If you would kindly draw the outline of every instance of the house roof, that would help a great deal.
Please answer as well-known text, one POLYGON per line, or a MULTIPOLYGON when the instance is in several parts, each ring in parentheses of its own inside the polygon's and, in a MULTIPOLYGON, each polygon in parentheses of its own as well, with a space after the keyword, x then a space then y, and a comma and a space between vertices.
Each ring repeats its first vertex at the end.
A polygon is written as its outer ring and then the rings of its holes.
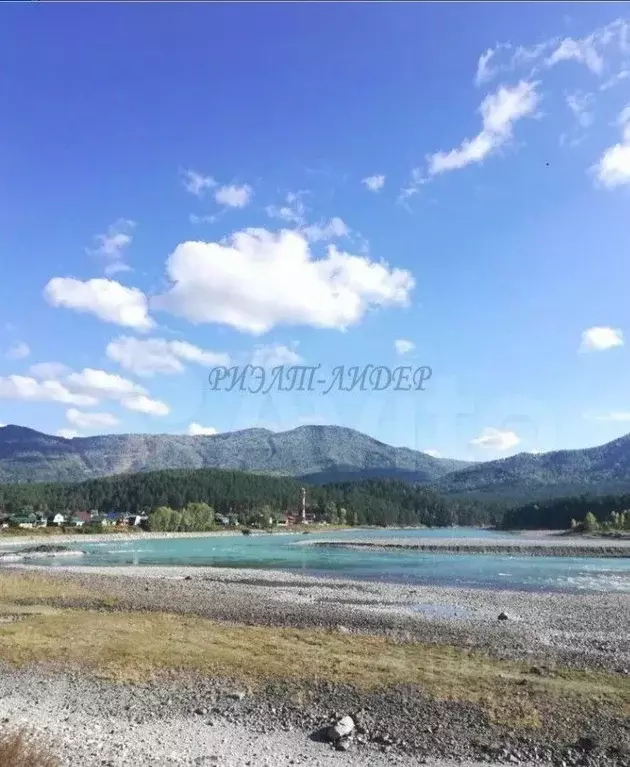
POLYGON ((72 519, 77 519, 85 522, 87 521, 91 521, 92 518, 89 512, 80 511, 72 515, 72 519))

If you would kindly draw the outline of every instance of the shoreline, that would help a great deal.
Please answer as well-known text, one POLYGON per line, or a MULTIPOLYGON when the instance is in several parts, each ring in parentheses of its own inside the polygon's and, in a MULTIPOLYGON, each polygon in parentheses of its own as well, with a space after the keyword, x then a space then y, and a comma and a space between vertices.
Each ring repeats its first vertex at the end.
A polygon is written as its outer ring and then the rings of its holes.
POLYGON ((64 767, 150 764, 189 767, 195 764, 326 767, 386 767, 390 765, 444 767, 533 763, 546 767, 565 763, 591 767, 623 765, 630 752, 629 733, 619 710, 591 690, 583 700, 571 691, 574 684, 592 685, 595 678, 630 691, 630 594, 552 594, 361 582, 266 570, 143 566, 96 567, 11 565, 0 569, 0 589, 6 579, 3 615, 17 631, 23 620, 26 639, 41 626, 62 636, 73 630, 86 649, 73 656, 53 639, 48 645, 35 644, 36 663, 17 668, 0 663, 0 716, 9 717, 11 725, 26 724, 56 741, 64 767), (191 674, 178 662, 144 681, 109 680, 107 667, 99 674, 82 652, 103 660, 120 658, 120 668, 132 675, 144 657, 143 641, 156 653, 167 647, 211 661, 210 672, 191 674), (361 723, 361 732, 344 755, 315 737, 322 728, 348 713, 361 723), (349 681, 346 664, 360 652, 355 664, 359 676, 370 663, 377 673, 387 667, 401 670, 405 683, 364 688, 349 681), (482 702, 469 697, 468 686, 479 684, 485 669, 495 669, 485 688, 509 703, 513 718, 493 720, 482 702), (409 681, 419 669, 430 686, 435 680, 447 690, 458 677, 463 695, 434 696, 430 689, 409 681), (232 676, 211 665, 222 647, 242 654, 232 676), (249 686, 251 664, 258 663, 267 681, 249 686), (326 673, 314 671, 300 653, 316 653, 326 673), (593 753, 579 745, 581 735, 595 738, 593 753), (280 661, 281 677, 266 676, 266 669, 280 661), (569 679, 565 698, 553 697, 565 678, 569 679), (54 661, 41 656, 43 646, 52 647, 54 661), (290 667, 305 675, 302 682, 291 676, 290 667))
POLYGON ((334 548, 366 549, 412 551, 428 553, 470 554, 516 554, 526 556, 551 557, 611 557, 630 558, 630 540, 586 540, 570 539, 560 542, 553 540, 536 539, 517 541, 500 541, 469 538, 455 541, 451 539, 432 540, 428 542, 388 539, 321 541, 305 541, 303 545, 334 548))

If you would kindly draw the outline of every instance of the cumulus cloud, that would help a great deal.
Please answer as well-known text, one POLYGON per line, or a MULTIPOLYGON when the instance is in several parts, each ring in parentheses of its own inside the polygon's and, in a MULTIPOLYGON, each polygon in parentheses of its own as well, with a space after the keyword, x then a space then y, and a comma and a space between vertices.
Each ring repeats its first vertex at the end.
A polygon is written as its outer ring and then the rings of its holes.
POLYGON ((145 388, 131 381, 99 369, 86 368, 79 372, 70 372, 60 380, 54 379, 38 380, 34 377, 11 375, 0 378, 0 399, 6 399, 62 403, 79 407, 92 407, 104 400, 116 401, 125 408, 157 415, 166 415, 169 411, 168 406, 159 401, 150 399, 145 388))
POLYGON ((78 392, 73 392, 70 388, 59 381, 53 380, 39 381, 31 377, 15 375, 11 375, 4 377, 0 377, 0 399, 48 402, 56 402, 81 406, 91 406, 97 404, 98 400, 90 394, 78 392))
POLYGON ((103 400, 110 400, 118 402, 124 408, 152 415, 167 415, 170 411, 169 406, 158 400, 154 400, 147 396, 148 392, 145 388, 116 374, 112 374, 102 370, 86 368, 79 373, 75 372, 67 376, 64 383, 72 391, 91 398, 91 404, 96 404, 103 400))
POLYGON ((17 342, 10 347, 6 353, 7 359, 15 360, 24 359, 30 355, 31 351, 28 345, 24 342, 17 342))
POLYGON ((374 175, 363 178, 362 182, 370 192, 376 192, 380 191, 383 187, 386 179, 385 175, 374 175))
POLYGON ((434 458, 442 458, 442 455, 438 450, 434 449, 423 449, 422 452, 434 458))
POLYGON ((294 349, 284 345, 260 345, 255 348, 252 357, 251 364, 265 368, 271 368, 284 365, 296 365, 302 363, 303 359, 294 349))
POLYGON ((202 426, 200 423, 193 422, 188 426, 187 433, 192 436, 209 436, 217 434, 217 429, 213 427, 209 426, 202 426))
POLYGON ((386 262, 376 263, 363 256, 350 255, 329 246, 326 258, 313 259, 306 239, 301 233, 288 231, 272 233, 264 229, 249 229, 237 233, 224 242, 183 242, 167 259, 167 273, 173 285, 168 292, 154 299, 154 307, 182 317, 194 323, 221 323, 252 334, 263 334, 277 325, 302 325, 343 330, 359 322, 369 308, 409 304, 409 295, 415 284, 412 275, 407 270, 391 269, 386 262))
POLYGON ((605 187, 613 188, 630 183, 630 104, 621 111, 617 121, 622 131, 622 141, 606 149, 598 162, 592 169, 598 182, 605 187))
POLYGON ((182 362, 190 362, 210 367, 231 364, 229 355, 202 349, 192 344, 182 341, 170 341, 161 338, 141 339, 123 336, 112 340, 105 349, 108 358, 118 363, 123 368, 141 376, 151 376, 158 373, 167 374, 183 373, 184 369, 182 362))
POLYGON ((485 427, 480 436, 470 441, 471 445, 490 450, 503 451, 510 449, 520 443, 520 439, 514 431, 507 430, 503 431, 492 427, 485 427))
POLYGON ((250 202, 253 192, 251 186, 245 184, 241 186, 235 185, 225 185, 220 187, 215 193, 215 201, 219 204, 234 208, 244 208, 250 202))
POLYGON ((603 326, 596 326, 582 331, 581 343, 579 350, 580 352, 603 351, 624 345, 623 334, 621 330, 603 326))
POLYGON ((169 414, 170 409, 166 403, 152 399, 145 395, 134 395, 132 396, 123 398, 121 401, 122 406, 130 410, 135 411, 154 416, 164 416, 169 414))
POLYGON ((124 262, 124 252, 132 242, 131 232, 135 226, 135 222, 121 218, 109 227, 106 233, 95 235, 95 246, 87 251, 91 254, 103 258, 106 262, 105 273, 109 275, 123 271, 128 271, 132 268, 124 262))
POLYGON ((71 408, 66 411, 66 418, 70 423, 79 428, 94 428, 114 426, 118 424, 118 419, 112 414, 105 412, 88 412, 80 411, 75 408, 71 408))
POLYGON ((402 356, 402 355, 406 354, 411 351, 415 348, 415 344, 411 341, 403 339, 398 339, 394 341, 394 345, 396 353, 402 356))
POLYGON ((207 176, 193 170, 181 170, 180 173, 183 185, 187 192, 195 196, 199 197, 203 196, 204 192, 208 189, 216 187, 217 183, 211 176, 207 176))
POLYGON ((80 436, 78 431, 70 429, 63 428, 56 431, 56 436, 66 439, 73 439, 80 436))
POLYGON ((514 124, 519 120, 534 114, 541 99, 536 91, 537 83, 522 81, 513 88, 502 86, 494 93, 487 96, 481 104, 479 110, 482 116, 482 130, 474 138, 464 140, 458 148, 445 152, 438 152, 428 157, 428 172, 432 176, 445 172, 460 169, 472 163, 478 163, 507 143, 512 139, 514 124))
POLYGON ((155 324, 148 314, 148 306, 146 296, 139 289, 126 287, 115 281, 106 279, 92 279, 85 282, 74 278, 55 277, 49 281, 44 290, 44 296, 52 306, 72 309, 79 312, 92 314, 104 321, 132 328, 138 331, 147 331, 155 324))

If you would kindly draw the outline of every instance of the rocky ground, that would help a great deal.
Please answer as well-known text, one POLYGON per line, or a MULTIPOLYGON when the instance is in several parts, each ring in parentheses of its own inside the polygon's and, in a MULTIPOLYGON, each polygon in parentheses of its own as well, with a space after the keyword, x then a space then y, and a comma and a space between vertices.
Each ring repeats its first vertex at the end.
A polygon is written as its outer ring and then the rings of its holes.
POLYGON ((63 671, 29 669, 17 671, 4 668, 0 678, 0 727, 29 728, 59 756, 64 767, 104 767, 212 765, 227 767, 280 767, 299 764, 314 767, 369 765, 373 767, 426 765, 438 767, 511 764, 602 767, 627 764, 628 742, 611 742, 606 721, 592 722, 592 732, 572 744, 541 743, 529 734, 516 736, 507 728, 489 727, 475 708, 424 700, 409 689, 361 697, 353 691, 329 685, 313 689, 307 701, 293 702, 290 688, 276 687, 252 695, 225 680, 165 680, 142 687, 116 684, 63 671), (329 741, 325 730, 349 710, 357 727, 346 751, 340 751, 329 741))
POLYGON ((196 614, 208 618, 258 625, 341 628, 352 632, 385 634, 405 640, 425 641, 471 649, 480 649, 494 657, 557 663, 574 668, 598 668, 630 675, 630 593, 549 593, 358 582, 299 575, 278 571, 200 567, 130 567, 58 566, 49 569, 29 564, 28 570, 45 571, 53 578, 70 579, 117 600, 120 609, 147 609, 196 614), (500 613, 506 613, 508 620, 498 621, 500 613))
MULTIPOLYGON (((412 685, 371 692, 336 683, 335 678, 304 687, 285 680, 253 691, 232 680, 173 675, 143 686, 107 682, 64 667, 28 667, 18 670, 0 666, 0 717, 5 727, 27 724, 51 739, 65 765, 103 766, 168 765, 281 766, 286 765, 376 765, 535 764, 593 767, 630 765, 630 728, 627 721, 594 706, 585 722, 581 710, 543 711, 539 726, 514 729, 491 721, 481 707, 456 701, 430 699, 412 685), (321 737, 322 729, 348 713, 358 725, 348 751, 338 751, 321 737)), ((418 641, 478 650, 493 658, 526 660, 532 676, 553 675, 560 668, 602 669, 628 680, 628 702, 630 706, 630 594, 552 594, 395 585, 322 579, 279 572, 204 568, 102 568, 65 566, 47 570, 50 579, 74 581, 106 597, 116 610, 154 610, 196 615, 238 624, 296 627, 327 627, 344 634, 384 634, 401 642, 418 641)), ((77 607, 88 606, 77 596, 64 604, 77 607)))

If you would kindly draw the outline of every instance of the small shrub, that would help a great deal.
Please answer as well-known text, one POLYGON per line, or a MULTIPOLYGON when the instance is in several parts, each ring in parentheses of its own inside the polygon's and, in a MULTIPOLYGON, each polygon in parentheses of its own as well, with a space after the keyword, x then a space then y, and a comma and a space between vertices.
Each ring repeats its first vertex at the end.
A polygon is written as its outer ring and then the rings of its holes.
POLYGON ((37 744, 31 735, 24 730, 17 731, 0 731, 0 764, 4 767, 59 767, 60 763, 58 759, 44 747, 37 744))
POLYGON ((243 528, 242 530, 242 534, 245 535, 249 535, 251 534, 251 530, 248 528, 243 528))

